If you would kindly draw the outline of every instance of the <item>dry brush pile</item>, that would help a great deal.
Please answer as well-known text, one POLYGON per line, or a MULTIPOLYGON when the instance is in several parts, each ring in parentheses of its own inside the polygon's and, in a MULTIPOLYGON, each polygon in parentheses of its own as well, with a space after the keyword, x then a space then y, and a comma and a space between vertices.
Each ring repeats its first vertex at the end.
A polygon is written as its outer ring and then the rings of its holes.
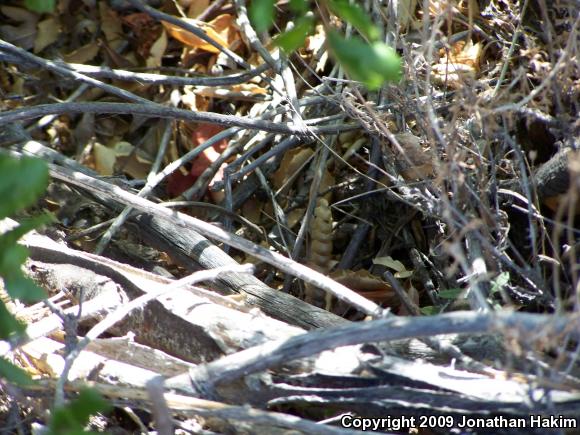
MULTIPOLYGON (((310 2, 318 23, 301 48, 287 55, 271 40, 292 20, 288 1, 278 2, 272 32, 256 34, 248 17, 245 1, 57 1, 54 13, 36 14, 17 0, 0 4, 0 139, 4 153, 35 155, 50 163, 51 185, 37 208, 54 212, 58 220, 41 234, 29 234, 23 241, 31 253, 25 270, 50 293, 52 304, 27 307, 9 302, 16 315, 27 322, 27 338, 1 348, 4 355, 42 381, 32 388, 3 388, 2 424, 23 427, 46 418, 41 410, 61 403, 87 381, 116 405, 111 415, 91 420, 93 427, 207 433, 296 431, 306 433, 352 433, 340 426, 341 416, 520 416, 536 413, 578 418, 579 259, 578 244, 580 67, 578 62, 580 9, 574 1, 508 0, 364 2, 364 8, 402 58, 402 80, 371 91, 351 77, 326 46, 327 26, 336 25, 347 37, 357 31, 329 12, 325 2, 310 2)), ((446 428, 420 428, 417 420, 413 430, 447 433, 446 428)))

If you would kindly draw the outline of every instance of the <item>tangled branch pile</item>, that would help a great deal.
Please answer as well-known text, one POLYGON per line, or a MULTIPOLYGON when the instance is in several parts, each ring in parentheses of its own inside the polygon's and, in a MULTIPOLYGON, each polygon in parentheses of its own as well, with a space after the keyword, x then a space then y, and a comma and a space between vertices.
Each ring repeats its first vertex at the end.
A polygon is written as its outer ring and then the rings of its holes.
MULTIPOLYGON (((271 39, 281 29, 292 28, 291 2, 278 2, 273 30, 256 34, 243 1, 59 1, 54 12, 40 15, 16 1, 0 5, 0 140, 6 153, 35 155, 49 162, 53 182, 39 207, 55 212, 59 222, 48 235, 61 237, 69 246, 58 248, 40 236, 26 241, 32 256, 26 270, 47 290, 55 291, 63 309, 96 301, 81 324, 85 332, 129 299, 160 297, 143 311, 124 312, 113 334, 135 333, 136 343, 98 338, 98 323, 89 350, 103 358, 134 367, 142 381, 161 373, 180 395, 164 406, 126 390, 112 391, 106 373, 95 374, 101 393, 132 406, 180 417, 181 429, 229 432, 233 421, 246 421, 246 429, 267 432, 280 427, 311 433, 342 433, 342 429, 310 422, 350 412, 358 416, 465 415, 526 415, 532 410, 577 418, 578 297, 580 158, 579 8, 575 1, 514 0, 365 2, 364 9, 402 59, 403 79, 371 91, 356 79, 356 72, 326 45, 327 35, 333 25, 348 37, 358 32, 347 18, 333 15, 325 1, 311 3, 317 24, 299 49, 287 55, 271 39), (190 293, 168 294, 170 278, 217 267, 215 272, 194 280, 215 279, 209 290, 190 286, 190 293), (481 382, 446 382, 434 368, 453 357, 481 382), (122 289, 122 296, 107 293, 98 276, 122 289), (253 263, 254 277, 235 263, 253 263), (244 403, 280 414, 232 406, 244 403), (435 334, 472 333, 439 340, 435 334), (105 253, 120 263, 82 252, 105 253), (511 370, 518 373, 513 379, 498 380, 511 370), (525 396, 553 392, 524 403, 525 396), (121 359, 116 346, 132 350, 121 359), (241 302, 226 299, 231 294, 243 294, 241 302)), ((57 328, 39 319, 50 314, 25 308, 15 314, 40 329, 26 346, 10 348, 24 367, 45 380, 41 390, 65 393, 65 383, 51 384, 58 374, 71 381, 85 376, 61 365, 40 368, 40 354, 53 354, 62 347, 55 336, 42 352, 32 346, 57 328)), ((127 386, 146 387, 122 375, 126 368, 110 368, 127 386)), ((20 415, 34 415, 32 408, 21 405, 20 415)), ((458 370, 441 365, 454 377, 458 370)))

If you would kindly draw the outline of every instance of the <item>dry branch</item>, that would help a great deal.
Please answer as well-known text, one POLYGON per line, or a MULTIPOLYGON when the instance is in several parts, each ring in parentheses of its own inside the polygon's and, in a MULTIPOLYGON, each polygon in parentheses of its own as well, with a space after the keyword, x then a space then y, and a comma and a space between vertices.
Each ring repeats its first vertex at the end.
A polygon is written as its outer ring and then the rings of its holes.
POLYGON ((278 123, 261 120, 209 112, 196 112, 164 106, 154 103, 142 104, 120 103, 90 102, 88 103, 58 103, 41 105, 8 111, 0 112, 0 123, 11 123, 41 117, 45 115, 70 113, 121 114, 140 115, 158 118, 179 119, 203 123, 216 124, 231 127, 240 127, 250 129, 290 135, 306 136, 310 134, 337 134, 342 131, 346 131, 360 128, 353 124, 334 125, 303 128, 290 124, 278 123))

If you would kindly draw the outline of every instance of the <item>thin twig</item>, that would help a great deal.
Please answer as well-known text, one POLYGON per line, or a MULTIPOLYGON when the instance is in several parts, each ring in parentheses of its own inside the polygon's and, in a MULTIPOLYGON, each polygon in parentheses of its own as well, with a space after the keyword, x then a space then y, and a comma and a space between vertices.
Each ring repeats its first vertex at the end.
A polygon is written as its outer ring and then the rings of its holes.
POLYGON ((266 71, 271 67, 267 64, 263 64, 246 72, 236 73, 229 75, 215 77, 203 76, 186 77, 147 73, 142 73, 96 66, 79 64, 70 64, 58 62, 58 63, 70 69, 92 77, 106 78, 110 79, 142 83, 142 84, 163 85, 188 86, 208 86, 208 87, 233 85, 237 84, 244 83, 266 71))
POLYGON ((157 376, 148 381, 146 385, 149 399, 151 402, 151 407, 158 435, 172 435, 175 433, 169 407, 164 397, 164 378, 161 376, 157 376))
MULTIPOLYGON (((62 103, 46 104, 0 112, 0 123, 9 123, 41 117, 48 114, 80 113, 115 114, 127 114, 174 119, 181 119, 195 122, 215 124, 231 127, 235 126, 250 129, 290 135, 304 135, 304 130, 291 124, 277 123, 246 117, 241 117, 210 112, 197 112, 169 107, 154 103, 142 104, 95 102, 86 103, 62 103)), ((325 126, 309 127, 308 133, 317 134, 337 134, 341 132, 361 128, 355 124, 335 124, 325 126)))
POLYGON ((578 33, 578 28, 580 21, 580 15, 579 13, 570 32, 566 46, 562 51, 562 53, 558 60, 546 78, 524 98, 515 103, 510 103, 497 107, 492 110, 493 114, 498 114, 504 112, 509 112, 518 110, 530 102, 540 94, 546 86, 548 86, 560 71, 563 67, 567 66, 566 61, 573 51, 571 48, 573 44, 577 43, 578 33))
POLYGON ((136 95, 130 92, 102 82, 64 67, 55 62, 43 59, 25 50, 15 46, 5 41, 0 39, 0 50, 9 52, 14 54, 29 62, 56 73, 62 76, 69 77, 74 79, 94 86, 104 90, 125 100, 138 103, 151 104, 151 101, 136 95))

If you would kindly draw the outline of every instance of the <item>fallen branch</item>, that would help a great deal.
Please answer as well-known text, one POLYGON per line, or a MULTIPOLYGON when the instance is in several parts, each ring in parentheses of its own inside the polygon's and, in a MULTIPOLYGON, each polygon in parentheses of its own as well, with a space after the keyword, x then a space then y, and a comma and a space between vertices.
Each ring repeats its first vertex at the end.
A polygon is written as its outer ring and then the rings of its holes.
POLYGON ((323 330, 316 330, 290 338, 264 344, 224 357, 219 360, 200 366, 190 372, 190 377, 194 389, 204 397, 214 397, 215 386, 220 383, 234 380, 247 375, 286 364, 290 361, 314 355, 324 351, 341 347, 372 342, 379 342, 456 333, 468 334, 491 333, 514 333, 529 340, 552 338, 561 334, 570 334, 570 338, 577 340, 580 336, 580 319, 579 315, 557 316, 510 312, 489 313, 457 312, 455 313, 424 317, 392 317, 366 322, 353 323, 323 330))
POLYGON ((344 131, 354 130, 360 128, 357 124, 336 124, 313 127, 308 127, 308 131, 288 123, 279 123, 230 115, 226 115, 210 112, 197 112, 169 107, 154 103, 142 104, 94 102, 86 103, 63 103, 45 104, 2 112, 0 116, 0 124, 5 124, 42 117, 46 115, 70 113, 121 114, 138 115, 170 119, 179 119, 202 123, 216 124, 229 127, 240 127, 252 130, 259 130, 276 133, 302 136, 310 134, 337 134, 344 131))

